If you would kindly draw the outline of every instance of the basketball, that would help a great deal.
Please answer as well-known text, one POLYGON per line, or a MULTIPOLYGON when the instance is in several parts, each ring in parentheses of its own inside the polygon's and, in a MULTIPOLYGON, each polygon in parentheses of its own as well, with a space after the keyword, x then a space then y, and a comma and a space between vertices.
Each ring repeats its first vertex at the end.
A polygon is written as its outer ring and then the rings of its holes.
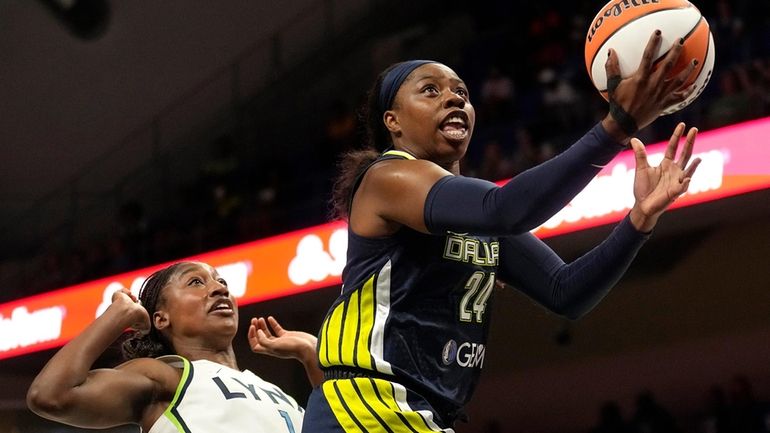
POLYGON ((698 9, 687 0, 612 0, 603 7, 592 21, 586 38, 585 51, 586 68, 594 85, 604 98, 608 99, 605 65, 610 47, 617 52, 622 77, 626 78, 637 70, 648 41, 655 30, 661 30, 661 44, 654 58, 654 68, 658 66, 673 44, 680 39, 684 39, 683 50, 676 65, 671 70, 668 76, 673 77, 686 68, 692 59, 699 61, 686 85, 696 84, 696 89, 686 100, 666 108, 662 114, 671 114, 687 106, 701 94, 711 78, 715 57, 714 44, 709 25, 698 9))

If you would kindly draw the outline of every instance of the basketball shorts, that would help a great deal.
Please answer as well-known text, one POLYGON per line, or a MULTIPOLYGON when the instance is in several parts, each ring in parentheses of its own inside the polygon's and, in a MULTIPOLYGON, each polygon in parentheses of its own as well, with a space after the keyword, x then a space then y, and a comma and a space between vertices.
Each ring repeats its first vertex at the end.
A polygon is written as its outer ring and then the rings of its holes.
POLYGON ((314 389, 309 399, 303 423, 303 433, 364 433, 373 432, 416 433, 430 433, 437 432, 454 433, 453 429, 446 426, 437 413, 424 398, 399 384, 378 378, 364 377, 326 380, 322 385, 314 389))

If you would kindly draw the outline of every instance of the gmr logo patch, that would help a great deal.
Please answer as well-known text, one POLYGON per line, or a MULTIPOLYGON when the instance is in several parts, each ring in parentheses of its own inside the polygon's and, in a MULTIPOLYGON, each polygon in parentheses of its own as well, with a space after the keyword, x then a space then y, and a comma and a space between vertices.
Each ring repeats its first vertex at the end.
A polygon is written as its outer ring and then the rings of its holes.
POLYGON ((460 367, 471 368, 483 368, 483 364, 485 355, 485 348, 484 344, 465 342, 458 346, 454 340, 449 340, 445 345, 442 351, 442 360, 445 365, 449 365, 453 362, 457 362, 460 367))

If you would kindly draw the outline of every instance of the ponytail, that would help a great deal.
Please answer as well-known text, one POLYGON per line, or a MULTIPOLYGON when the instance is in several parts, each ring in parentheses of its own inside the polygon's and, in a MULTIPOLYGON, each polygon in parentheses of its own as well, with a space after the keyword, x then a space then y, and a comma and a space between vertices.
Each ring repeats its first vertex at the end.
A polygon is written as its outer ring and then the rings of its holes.
POLYGON ((384 111, 380 106, 380 94, 385 76, 403 62, 392 65, 379 74, 377 79, 367 95, 366 103, 360 110, 359 120, 364 124, 366 130, 365 141, 363 148, 348 152, 343 155, 337 165, 337 174, 333 188, 331 203, 333 219, 348 219, 350 207, 356 181, 361 173, 385 151, 392 144, 389 131, 385 127, 383 120, 384 111))

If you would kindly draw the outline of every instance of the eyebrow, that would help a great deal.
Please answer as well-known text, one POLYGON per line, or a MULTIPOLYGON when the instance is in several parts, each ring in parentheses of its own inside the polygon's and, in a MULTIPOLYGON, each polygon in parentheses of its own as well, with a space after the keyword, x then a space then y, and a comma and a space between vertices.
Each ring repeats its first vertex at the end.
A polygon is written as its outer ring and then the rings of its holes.
MULTIPOLYGON (((419 77, 414 81, 421 81, 427 79, 432 79, 437 80, 440 78, 436 76, 428 74, 429 75, 424 75, 419 77)), ((458 77, 459 78, 450 77, 449 79, 458 83, 466 84, 463 80, 458 77)))
POLYGON ((196 266, 193 266, 193 267, 186 269, 188 270, 183 271, 179 274, 180 276, 180 278, 184 276, 189 273, 194 272, 198 272, 203 271, 202 269, 196 266))
POLYGON ((187 275, 188 274, 193 273, 197 271, 196 269, 189 269, 185 271, 184 271, 179 274, 177 278, 180 280, 185 279, 185 278, 187 275))
MULTIPOLYGON (((179 274, 179 278, 183 277, 187 274, 192 272, 203 271, 203 270, 197 267, 193 267, 184 271, 179 274)), ((210 273, 211 278, 216 280, 220 279, 224 279, 217 273, 215 269, 214 271, 211 275, 210 273)))

